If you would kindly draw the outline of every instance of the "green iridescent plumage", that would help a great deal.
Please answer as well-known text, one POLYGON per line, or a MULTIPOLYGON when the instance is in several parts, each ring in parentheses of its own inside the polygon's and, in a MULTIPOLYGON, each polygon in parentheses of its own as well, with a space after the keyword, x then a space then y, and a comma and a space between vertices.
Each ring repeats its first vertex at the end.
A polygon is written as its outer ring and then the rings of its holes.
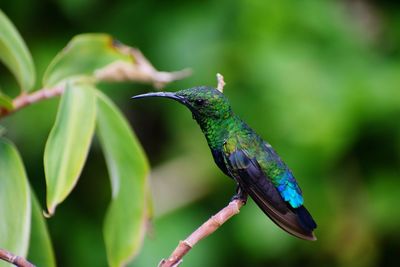
POLYGON ((286 231, 302 239, 316 240, 313 231, 316 227, 314 220, 303 205, 302 193, 291 171, 268 143, 264 141, 244 122, 238 116, 234 114, 226 97, 215 88, 202 86, 179 91, 175 93, 163 92, 140 95, 132 98, 155 97, 164 97, 174 99, 188 107, 204 133, 216 163, 223 172, 238 183, 240 190, 240 197, 246 197, 248 193, 261 209, 279 226, 286 231))

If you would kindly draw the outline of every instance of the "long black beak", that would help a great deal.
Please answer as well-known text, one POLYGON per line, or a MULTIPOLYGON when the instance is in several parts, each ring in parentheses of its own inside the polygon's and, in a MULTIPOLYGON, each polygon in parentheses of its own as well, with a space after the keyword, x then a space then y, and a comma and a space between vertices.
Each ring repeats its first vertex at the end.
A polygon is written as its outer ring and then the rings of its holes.
POLYGON ((150 93, 142 94, 131 97, 131 99, 137 99, 151 97, 160 97, 173 99, 183 104, 187 105, 187 102, 185 98, 177 95, 175 93, 167 92, 152 92, 154 93, 150 93))

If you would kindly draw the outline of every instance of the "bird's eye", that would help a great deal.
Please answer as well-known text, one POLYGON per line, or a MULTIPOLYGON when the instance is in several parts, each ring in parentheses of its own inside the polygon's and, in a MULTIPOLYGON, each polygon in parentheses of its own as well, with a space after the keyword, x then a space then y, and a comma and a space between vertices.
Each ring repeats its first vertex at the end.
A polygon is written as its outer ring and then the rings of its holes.
POLYGON ((203 99, 196 99, 195 102, 196 105, 201 106, 205 104, 205 100, 203 99))

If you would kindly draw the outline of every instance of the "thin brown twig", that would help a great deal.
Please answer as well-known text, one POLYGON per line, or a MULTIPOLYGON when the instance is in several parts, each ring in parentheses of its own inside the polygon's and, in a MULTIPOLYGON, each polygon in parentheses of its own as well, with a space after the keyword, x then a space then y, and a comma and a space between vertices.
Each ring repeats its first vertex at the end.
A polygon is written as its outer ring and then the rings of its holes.
POLYGON ((245 201, 241 199, 234 199, 224 208, 208 220, 202 225, 198 228, 188 237, 184 241, 180 241, 178 246, 176 248, 172 253, 168 259, 162 259, 158 266, 159 267, 178 267, 181 263, 183 258, 199 241, 208 236, 214 232, 228 220, 233 216, 239 213, 240 209, 245 203, 245 201))
POLYGON ((15 265, 15 266, 22 267, 34 267, 36 266, 29 262, 25 259, 19 256, 15 255, 8 251, 3 249, 0 249, 0 259, 15 265))
POLYGON ((50 88, 44 88, 34 92, 30 94, 24 93, 16 97, 13 101, 13 109, 9 110, 3 109, 0 110, 0 118, 4 117, 21 109, 29 105, 40 101, 46 99, 61 95, 64 91, 65 90, 65 86, 56 86, 58 87, 50 88))
POLYGON ((120 45, 119 50, 129 55, 134 59, 134 63, 123 61, 116 61, 99 69, 96 70, 94 74, 96 80, 101 81, 111 82, 132 81, 148 83, 152 83, 154 87, 160 89, 168 83, 187 77, 192 73, 190 69, 185 69, 178 71, 171 72, 159 71, 155 68, 147 58, 143 55, 141 51, 135 48, 122 45, 120 45))
MULTIPOLYGON (((120 51, 132 56, 134 62, 115 61, 104 67, 96 70, 93 74, 94 82, 105 82, 109 81, 114 82, 131 81, 151 83, 157 88, 161 88, 166 84, 176 80, 182 79, 192 74, 190 69, 184 69, 180 71, 170 72, 158 71, 142 53, 137 49, 120 44, 119 49, 120 51)), ((65 89, 65 83, 64 84, 53 88, 44 88, 29 94, 23 93, 15 98, 12 103, 13 107, 12 109, 7 109, 3 107, 0 107, 0 118, 4 117, 19 110, 24 107, 42 100, 61 95, 65 89)))

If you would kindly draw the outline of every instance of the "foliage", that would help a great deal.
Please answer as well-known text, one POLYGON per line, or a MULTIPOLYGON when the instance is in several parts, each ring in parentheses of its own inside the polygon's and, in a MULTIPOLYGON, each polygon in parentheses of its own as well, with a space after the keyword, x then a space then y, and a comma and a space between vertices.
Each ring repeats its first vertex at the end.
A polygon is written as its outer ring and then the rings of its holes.
MULTIPOLYGON (((1 159, 0 164, 1 173, 0 200, 0 212, 3 214, 0 232, 1 236, 1 246, 20 255, 27 255, 30 231, 31 209, 31 199, 28 181, 25 172, 21 159, 14 145, 2 137, 0 140, 0 155, 1 159)), ((0 264, 5 265, 2 261, 0 264)))
POLYGON ((33 63, 32 58, 25 44, 15 28, 0 9, 0 23, 1 27, 0 38, 0 59, 10 70, 15 76, 20 86, 21 90, 28 91, 32 89, 35 81, 35 71, 33 63))
MULTIPOLYGON (((147 184, 148 172, 148 165, 146 157, 129 125, 117 107, 102 93, 95 87, 101 78, 95 75, 97 70, 104 68, 115 62, 124 61, 137 68, 137 62, 127 47, 115 42, 111 37, 105 34, 86 34, 75 37, 51 62, 44 76, 44 88, 29 95, 23 92, 15 98, 1 94, 1 117, 16 111, 26 105, 21 103, 33 103, 47 97, 62 94, 54 125, 48 137, 44 153, 44 166, 47 196, 47 216, 54 215, 56 207, 67 198, 77 183, 85 163, 97 124, 97 132, 100 138, 109 170, 112 187, 112 201, 105 220, 104 229, 105 245, 110 266, 123 266, 136 255, 141 246, 150 210, 147 184)), ((55 266, 54 254, 47 228, 40 211, 39 205, 30 188, 21 159, 15 146, 8 140, 0 138, 0 200, 2 217, 0 235, 0 247, 20 256, 27 256, 30 243, 29 257, 42 266, 55 266)), ((30 54, 19 34, 4 13, 0 11, 0 58, 19 82, 21 92, 31 89, 35 75, 30 54)), ((0 261, 1 266, 6 264, 0 261)))

